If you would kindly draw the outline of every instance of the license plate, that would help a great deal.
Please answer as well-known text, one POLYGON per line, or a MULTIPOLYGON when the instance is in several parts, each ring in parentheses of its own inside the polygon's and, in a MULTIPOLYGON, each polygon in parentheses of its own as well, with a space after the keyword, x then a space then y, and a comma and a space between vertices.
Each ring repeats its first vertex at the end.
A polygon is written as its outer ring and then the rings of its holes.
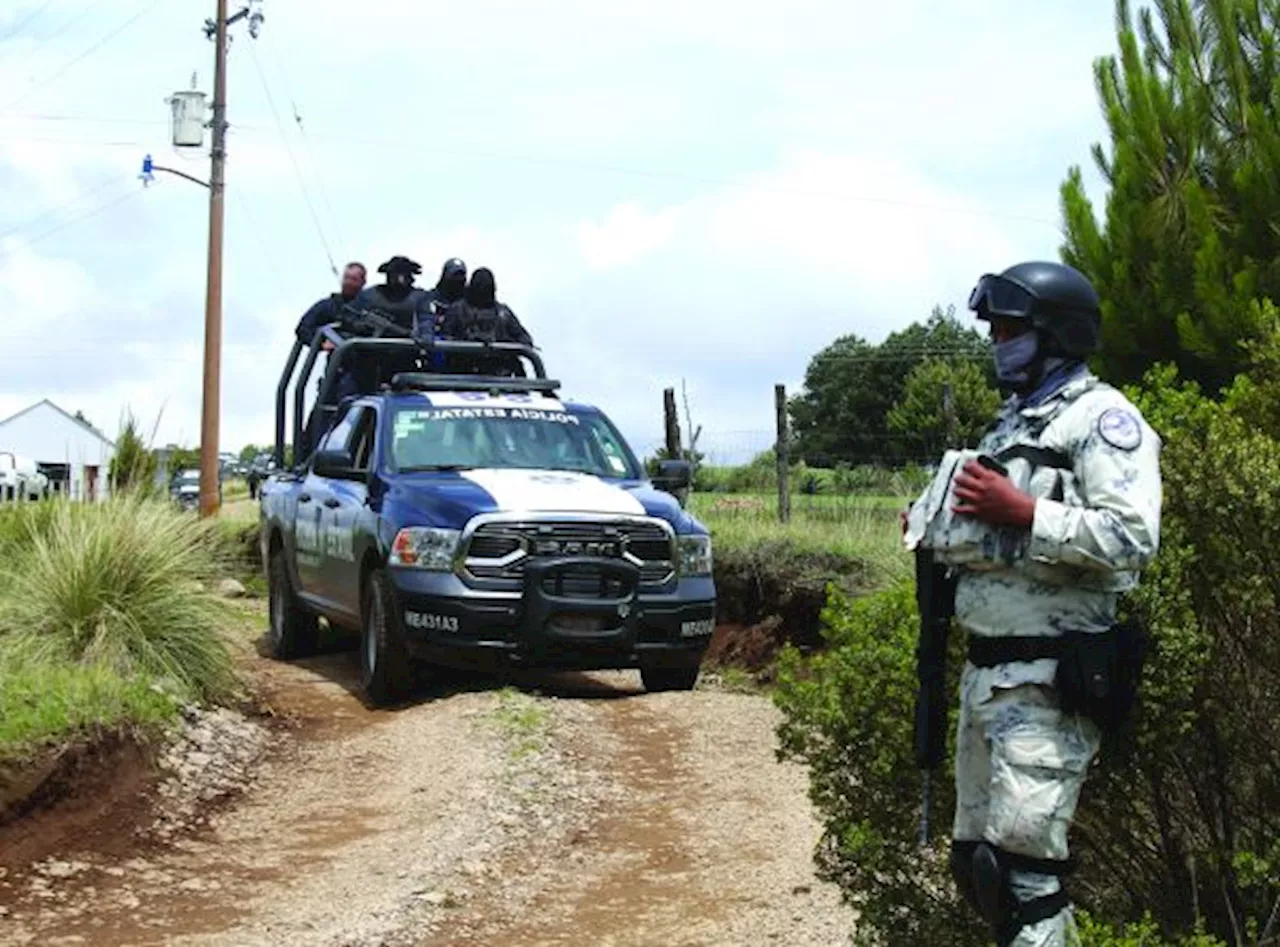
POLYGON ((581 633, 588 633, 609 630, 611 626, 607 624, 605 619, 595 615, 563 614, 556 616, 553 623, 556 627, 565 631, 581 633))
POLYGON ((714 619, 705 619, 701 620, 687 621, 682 623, 680 632, 682 637, 689 638, 710 636, 714 633, 715 623, 714 619))

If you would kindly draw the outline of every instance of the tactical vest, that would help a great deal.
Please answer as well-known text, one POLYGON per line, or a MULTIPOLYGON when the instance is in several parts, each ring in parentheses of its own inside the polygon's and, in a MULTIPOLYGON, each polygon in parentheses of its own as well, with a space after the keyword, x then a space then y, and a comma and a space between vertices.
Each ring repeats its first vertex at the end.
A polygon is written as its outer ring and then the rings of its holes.
POLYGON ((904 541, 909 551, 921 547, 932 550, 938 562, 977 571, 1016 568, 1035 580, 1055 584, 1068 584, 1106 590, 1127 587, 1126 579, 1072 567, 1034 562, 1026 556, 1030 535, 1025 528, 993 526, 971 516, 955 513, 954 479, 969 462, 984 454, 1004 466, 1014 486, 1028 495, 1076 506, 1084 506, 1071 457, 1040 442, 1046 428, 1101 384, 1096 380, 1053 411, 1033 419, 1024 417, 1019 431, 1010 442, 990 451, 947 450, 930 485, 911 507, 904 541))
POLYGON ((372 288, 368 298, 367 308, 383 313, 389 318, 406 328, 413 328, 416 315, 422 307, 425 291, 417 288, 411 290, 403 299, 393 300, 385 294, 382 286, 372 288))
MULTIPOLYGON (((959 501, 954 493, 954 479, 970 461, 976 461, 982 454, 976 450, 948 450, 945 455, 931 484, 911 508, 905 540, 909 551, 921 546, 934 551, 936 561, 953 566, 962 565, 975 570, 1006 568, 1016 565, 1024 554, 1028 537, 1026 529, 990 525, 974 517, 955 513, 953 508, 959 501)), ((1013 485, 1025 493, 1061 501, 1066 498, 1066 485, 1060 471, 1072 471, 1071 459, 1051 449, 1025 444, 1017 444, 987 455, 1004 466, 1013 485)))
POLYGON ((497 307, 480 308, 464 303, 460 308, 456 325, 453 327, 458 339, 466 341, 492 342, 505 341, 504 322, 497 307))

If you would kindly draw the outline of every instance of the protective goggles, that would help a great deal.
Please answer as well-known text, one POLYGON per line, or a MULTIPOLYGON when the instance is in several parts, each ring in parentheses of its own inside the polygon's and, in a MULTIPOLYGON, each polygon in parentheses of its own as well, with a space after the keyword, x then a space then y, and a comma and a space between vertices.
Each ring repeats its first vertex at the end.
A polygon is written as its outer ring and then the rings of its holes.
POLYGON ((1026 289, 1002 276, 991 274, 984 274, 979 280, 969 296, 968 307, 977 313, 980 319, 993 316, 1012 318, 1028 318, 1031 314, 1037 299, 1026 289))

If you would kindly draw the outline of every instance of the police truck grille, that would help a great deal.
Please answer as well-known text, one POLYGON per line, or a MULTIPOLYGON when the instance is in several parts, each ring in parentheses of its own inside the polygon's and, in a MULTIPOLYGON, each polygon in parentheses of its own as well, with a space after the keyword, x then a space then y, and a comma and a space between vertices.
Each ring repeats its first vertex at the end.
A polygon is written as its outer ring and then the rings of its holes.
POLYGON ((553 575, 546 576, 542 583, 543 590, 546 594, 577 598, 619 598, 626 594, 625 584, 615 576, 607 576, 598 569, 585 566, 566 569, 553 575))
MULTIPOLYGON (((628 561, 640 569, 640 588, 657 588, 674 578, 675 566, 672 535, 663 524, 646 520, 597 522, 585 521, 496 521, 481 524, 470 537, 465 551, 464 580, 477 580, 495 589, 512 590, 521 588, 527 561, 551 558, 601 558, 628 561)), ((575 569, 573 581, 566 580, 563 595, 601 596, 599 572, 592 578, 577 575, 575 569)))

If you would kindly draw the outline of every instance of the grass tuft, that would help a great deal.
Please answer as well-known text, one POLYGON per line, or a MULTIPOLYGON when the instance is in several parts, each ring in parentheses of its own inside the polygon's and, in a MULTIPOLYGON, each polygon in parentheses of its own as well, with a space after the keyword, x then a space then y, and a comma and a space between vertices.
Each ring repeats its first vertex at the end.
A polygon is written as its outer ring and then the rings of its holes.
POLYGON ((531 697, 510 687, 504 687, 498 694, 498 705, 491 713, 491 718, 507 742, 512 761, 519 761, 543 749, 549 739, 550 713, 548 709, 531 697))
POLYGON ((125 495, 97 505, 56 500, 9 514, 18 520, 0 531, 7 568, 0 592, 0 646, 9 662, 38 669, 36 673, 71 666, 109 671, 124 679, 157 682, 184 699, 215 701, 231 698, 239 689, 232 658, 222 634, 230 616, 227 604, 212 589, 224 569, 223 545, 214 524, 180 512, 164 502, 125 495))

